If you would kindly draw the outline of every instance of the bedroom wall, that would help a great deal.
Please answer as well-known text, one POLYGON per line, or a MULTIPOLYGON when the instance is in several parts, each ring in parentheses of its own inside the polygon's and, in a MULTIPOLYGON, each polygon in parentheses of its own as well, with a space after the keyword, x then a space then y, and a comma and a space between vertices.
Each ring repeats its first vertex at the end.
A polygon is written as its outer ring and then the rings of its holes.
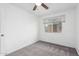
POLYGON ((2 46, 1 51, 2 53, 7 54, 17 50, 24 47, 29 45, 39 40, 37 40, 38 34, 38 24, 37 17, 35 17, 35 16, 30 14, 26 11, 22 9, 17 7, 10 4, 0 4, 0 10, 1 8, 0 12, 1 12, 3 16, 2 17, 2 30, 1 28, 2 32, 2 34, 3 32, 5 36, 3 36, 5 37, 1 39, 2 41, 2 43, 1 48, 2 46))
POLYGON ((76 40, 75 35, 76 37, 75 33, 75 29, 76 31, 75 26, 75 9, 70 9, 72 10, 69 10, 62 12, 54 14, 47 16, 44 17, 40 19, 40 40, 52 43, 66 46, 71 47, 73 47, 74 48, 76 44, 75 45, 76 40), (43 20, 44 18, 58 16, 59 15, 65 15, 65 21, 66 22, 62 23, 62 32, 60 33, 49 33, 44 31, 44 27, 43 20))
POLYGON ((76 48, 78 55, 79 53, 79 3, 76 10, 76 17, 77 15, 76 20, 76 40, 77 38, 76 44, 76 48))

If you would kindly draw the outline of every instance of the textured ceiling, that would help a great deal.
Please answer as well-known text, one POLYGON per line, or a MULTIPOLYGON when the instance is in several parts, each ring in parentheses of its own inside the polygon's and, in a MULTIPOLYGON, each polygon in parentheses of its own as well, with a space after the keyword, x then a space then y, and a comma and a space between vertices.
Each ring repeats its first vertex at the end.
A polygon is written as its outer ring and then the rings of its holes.
POLYGON ((48 14, 56 13, 68 10, 69 9, 75 8, 77 5, 77 3, 45 3, 49 8, 50 9, 46 10, 42 7, 41 6, 36 9, 38 10, 34 11, 32 10, 35 4, 33 3, 15 3, 17 4, 13 4, 19 7, 24 9, 30 13, 34 15, 42 17, 43 16, 50 15, 48 14))

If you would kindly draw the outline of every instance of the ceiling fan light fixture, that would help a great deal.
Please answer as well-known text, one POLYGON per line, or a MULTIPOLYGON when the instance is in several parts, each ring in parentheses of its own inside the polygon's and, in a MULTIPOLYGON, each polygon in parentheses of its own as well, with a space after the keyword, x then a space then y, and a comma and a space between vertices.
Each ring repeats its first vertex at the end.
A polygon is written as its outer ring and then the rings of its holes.
POLYGON ((34 12, 37 8, 38 9, 39 6, 41 6, 46 9, 48 9, 48 6, 43 3, 38 2, 40 3, 35 3, 34 8, 33 6, 33 10, 34 12))

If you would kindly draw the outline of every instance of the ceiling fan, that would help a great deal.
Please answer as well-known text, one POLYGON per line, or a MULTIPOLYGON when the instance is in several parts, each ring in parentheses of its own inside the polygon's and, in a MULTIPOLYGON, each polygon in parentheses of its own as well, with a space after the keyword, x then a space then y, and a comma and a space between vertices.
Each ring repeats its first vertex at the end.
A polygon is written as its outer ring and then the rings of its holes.
POLYGON ((47 7, 44 3, 36 3, 33 9, 34 12, 36 10, 38 6, 42 6, 43 8, 48 9, 48 5, 47 7))

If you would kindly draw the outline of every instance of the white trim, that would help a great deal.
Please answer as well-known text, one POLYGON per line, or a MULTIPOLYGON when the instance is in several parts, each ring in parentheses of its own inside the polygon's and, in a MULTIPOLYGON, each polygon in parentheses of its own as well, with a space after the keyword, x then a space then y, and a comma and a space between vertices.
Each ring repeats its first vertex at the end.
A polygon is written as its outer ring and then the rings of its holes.
POLYGON ((78 54, 79 56, 79 52, 78 48, 75 48, 78 54))
POLYGON ((11 51, 7 51, 5 55, 7 55, 20 49, 30 45, 33 44, 39 40, 35 40, 37 41, 33 41, 27 45, 23 44, 25 45, 20 46, 16 49, 14 49, 11 51))
POLYGON ((1 53, 0 56, 5 56, 7 54, 1 53))

